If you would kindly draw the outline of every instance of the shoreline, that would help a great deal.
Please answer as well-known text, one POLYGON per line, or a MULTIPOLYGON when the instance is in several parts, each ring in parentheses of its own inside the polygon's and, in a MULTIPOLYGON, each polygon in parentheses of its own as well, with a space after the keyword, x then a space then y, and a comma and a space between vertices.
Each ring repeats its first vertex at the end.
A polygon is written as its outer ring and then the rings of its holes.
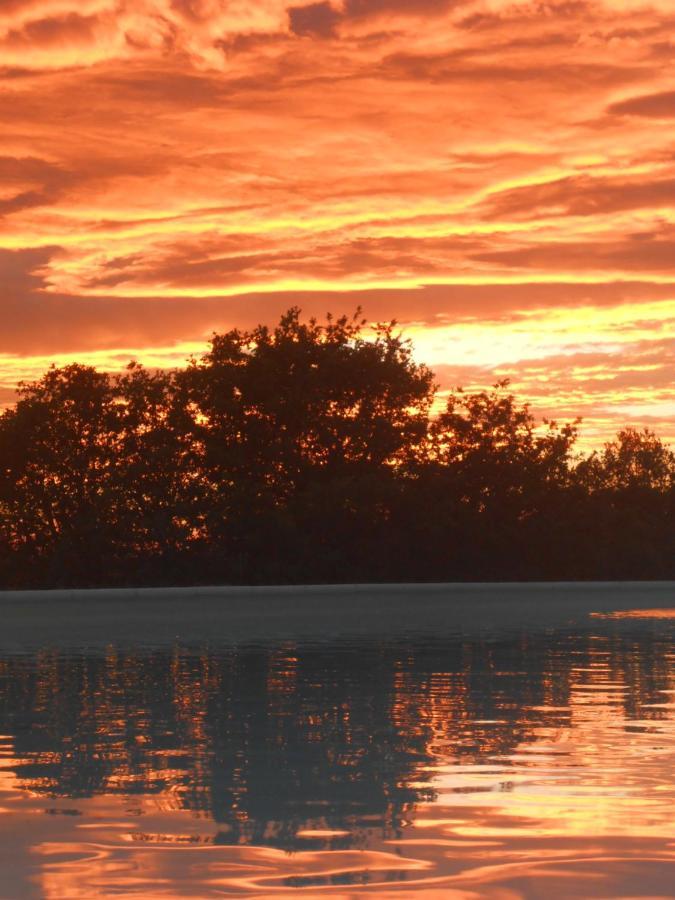
POLYGON ((358 595, 376 593, 404 594, 413 591, 420 591, 431 594, 468 592, 473 593, 514 593, 532 589, 552 591, 587 591, 661 589, 672 589, 675 593, 675 581, 644 580, 640 581, 590 581, 586 581, 432 582, 410 582, 390 583, 386 582, 260 585, 208 585, 80 588, 63 588, 0 590, 0 603, 13 600, 37 600, 41 599, 60 600, 88 599, 111 600, 136 599, 203 598, 311 594, 339 594, 358 595))
POLYGON ((23 652, 42 646, 75 647, 98 650, 116 643, 152 647, 199 643, 251 643, 286 640, 327 641, 350 637, 400 638, 414 636, 431 638, 445 634, 523 630, 531 631, 593 622, 589 614, 640 609, 675 609, 675 582, 476 582, 472 583, 311 585, 93 589, 0 592, 0 651, 23 652))

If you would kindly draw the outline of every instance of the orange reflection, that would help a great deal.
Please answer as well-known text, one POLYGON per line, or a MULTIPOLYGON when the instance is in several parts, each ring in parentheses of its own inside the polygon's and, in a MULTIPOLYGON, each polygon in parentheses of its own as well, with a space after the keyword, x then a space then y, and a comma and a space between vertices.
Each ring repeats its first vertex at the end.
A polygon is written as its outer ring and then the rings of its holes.
POLYGON ((0 659, 0 701, 9 736, 0 740, 4 860, 21 896, 30 896, 29 884, 45 898, 147 897, 292 896, 449 898, 564 897, 572 885, 576 896, 667 896, 675 857, 671 828, 675 789, 670 778, 675 747, 675 671, 668 622, 653 628, 648 617, 630 626, 598 618, 580 630, 447 639, 398 645, 385 642, 315 647, 292 641, 280 646, 138 652, 112 647, 100 655, 48 653, 0 659))
POLYGON ((624 610, 605 613, 606 612, 594 612, 590 614, 593 618, 620 619, 675 619, 675 608, 657 608, 655 609, 644 609, 624 610))

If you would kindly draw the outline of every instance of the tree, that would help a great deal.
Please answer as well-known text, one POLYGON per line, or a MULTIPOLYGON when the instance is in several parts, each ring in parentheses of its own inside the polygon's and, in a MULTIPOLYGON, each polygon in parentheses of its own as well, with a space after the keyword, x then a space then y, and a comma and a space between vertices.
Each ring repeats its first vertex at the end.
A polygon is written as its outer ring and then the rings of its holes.
POLYGON ((527 405, 519 405, 508 389, 508 380, 494 384, 492 390, 468 393, 459 388, 450 393, 445 411, 429 426, 430 442, 428 460, 424 467, 428 493, 436 496, 437 515, 443 523, 435 535, 429 535, 429 543, 443 542, 435 550, 446 578, 448 564, 453 568, 449 577, 470 577, 474 571, 484 578, 521 576, 530 577, 541 556, 541 543, 551 526, 550 516, 561 490, 567 486, 571 456, 577 433, 577 422, 560 425, 552 421, 545 422, 543 431, 539 428, 527 405))
POLYGON ((114 503, 111 494, 111 453, 116 431, 116 412, 111 404, 112 392, 110 377, 89 367, 74 364, 61 369, 51 368, 37 383, 19 386, 19 403, 0 418, 0 501, 7 512, 4 528, 10 545, 23 557, 45 567, 45 574, 58 582, 60 568, 71 572, 75 566, 79 576, 87 581, 89 568, 104 564, 114 567, 114 552, 112 546, 116 540, 113 517, 114 503))
POLYGON ((35 383, 20 386, 17 404, 0 415, 0 585, 13 586, 192 583, 583 578, 675 577, 675 454, 651 432, 626 428, 600 451, 582 459, 573 455, 578 423, 538 422, 501 381, 485 392, 452 391, 440 416, 430 417, 436 388, 432 371, 414 361, 411 346, 390 322, 369 331, 360 315, 305 322, 294 307, 273 327, 214 335, 207 353, 180 370, 151 372, 134 363, 117 376, 78 364, 51 369, 35 383))
POLYGON ((341 543, 341 557, 354 559, 357 521, 373 520, 377 509, 363 507, 364 483, 381 495, 404 460, 425 438, 434 385, 432 372, 413 361, 411 345, 395 332, 395 323, 380 326, 367 337, 359 311, 352 317, 328 318, 323 326, 314 319, 302 323, 298 308, 291 308, 273 331, 261 326, 249 332, 232 331, 213 337, 209 352, 177 377, 192 418, 193 439, 203 446, 206 477, 213 488, 208 525, 211 538, 236 560, 257 558, 257 565, 286 577, 300 576, 296 568, 329 561, 336 536, 351 543, 350 551, 341 543))
POLYGON ((585 513, 588 520, 593 522, 592 555, 586 566, 608 578, 672 578, 675 573, 675 454, 649 429, 639 430, 628 427, 619 432, 615 440, 606 443, 602 451, 593 453, 579 464, 575 474, 587 497, 585 513))
POLYGON ((0 502, 3 544, 14 551, 16 566, 25 568, 32 578, 49 584, 70 583, 93 584, 139 578, 149 566, 156 576, 162 568, 151 563, 160 556, 164 562, 187 548, 198 535, 198 471, 192 466, 195 454, 174 402, 173 379, 168 373, 150 373, 135 364, 120 376, 112 376, 75 363, 60 369, 51 368, 37 383, 20 385, 18 403, 0 417, 0 502))
POLYGON ((675 454, 659 439, 655 433, 646 428, 642 431, 629 427, 620 431, 615 440, 606 443, 600 453, 595 452, 579 466, 579 475, 583 477, 591 490, 646 491, 662 492, 671 490, 675 484, 675 454))

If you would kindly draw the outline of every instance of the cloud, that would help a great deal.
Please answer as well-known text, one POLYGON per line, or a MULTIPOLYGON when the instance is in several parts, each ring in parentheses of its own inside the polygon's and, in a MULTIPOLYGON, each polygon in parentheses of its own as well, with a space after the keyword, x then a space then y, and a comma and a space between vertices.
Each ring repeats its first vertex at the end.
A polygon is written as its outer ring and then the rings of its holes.
MULTIPOLYGON (((607 61, 584 60, 562 63, 557 59, 542 59, 536 67, 525 56, 511 61, 505 53, 492 59, 486 58, 484 54, 476 54, 479 58, 472 58, 470 53, 456 51, 442 54, 421 54, 397 53, 386 59, 383 64, 384 74, 389 77, 443 84, 474 82, 541 84, 542 81, 550 81, 557 91, 583 85, 591 78, 597 85, 619 85, 639 79, 641 72, 636 66, 607 61)), ((544 38, 540 43, 540 47, 547 42, 544 38)))
POLYGON ((293 33, 300 36, 313 36, 328 37, 333 35, 335 26, 340 19, 340 13, 328 2, 320 2, 302 6, 292 6, 289 10, 289 16, 290 28, 293 33))
POLYGON ((667 69, 675 20, 673 4, 600 0, 40 0, 0 0, 0 119, 4 125, 0 163, 0 391, 19 375, 72 357, 115 366, 132 353, 153 364, 171 364, 204 342, 212 330, 273 320, 294 302, 310 313, 350 311, 361 303, 370 319, 397 317, 411 329, 422 359, 492 377, 498 361, 515 369, 529 392, 551 407, 586 409, 590 394, 598 430, 622 395, 633 403, 662 402, 663 387, 648 374, 668 352, 654 345, 647 369, 621 367, 620 353, 646 341, 650 331, 672 334, 666 307, 675 297, 675 171, 670 130, 672 89, 667 69), (595 353, 607 362, 596 370, 581 356, 595 353), (568 371, 561 357, 579 358, 568 371))
POLYGON ((619 351, 601 353, 591 350, 540 359, 524 359, 513 365, 500 366, 488 373, 478 373, 474 376, 484 385, 487 378, 508 377, 519 396, 527 397, 537 415, 570 420, 579 416, 583 419, 582 446, 590 450, 627 425, 652 428, 667 441, 675 441, 675 420, 672 415, 672 387, 675 382, 675 353, 672 340, 661 340, 656 332, 654 338, 624 344, 619 351))
POLYGON ((32 157, 22 157, 0 156, 0 188, 6 195, 0 199, 0 217, 23 210, 47 205, 54 202, 73 180, 73 174, 43 159, 32 157))
POLYGON ((642 208, 649 209, 672 208, 675 204, 675 175, 664 177, 599 177, 583 174, 550 181, 529 184, 491 194, 483 205, 483 215, 486 220, 506 216, 531 217, 538 216, 592 216, 642 208))
POLYGON ((622 116, 634 116, 654 118, 675 118, 675 91, 668 91, 658 93, 632 97, 608 106, 608 114, 622 116))
POLYGON ((67 44, 86 44, 91 42, 95 39, 98 20, 96 16, 83 16, 72 12, 65 15, 50 17, 26 23, 21 27, 7 30, 1 43, 5 50, 10 51, 67 44))
POLYGON ((365 37, 386 31, 399 31, 414 21, 425 30, 441 19, 451 33, 459 25, 469 31, 477 31, 489 24, 501 28, 517 23, 541 29, 542 11, 549 22, 581 22, 591 34, 611 8, 613 16, 669 12, 670 0, 590 0, 581 3, 570 0, 548 0, 544 5, 534 0, 331 0, 305 4, 292 0, 25 0, 6 0, 0 9, 0 65, 33 69, 94 65, 105 61, 157 58, 168 54, 188 58, 199 67, 221 71, 227 66, 229 51, 237 40, 254 36, 326 37, 335 33, 365 37))
POLYGON ((421 18, 427 16, 435 16, 468 4, 467 0, 344 0, 344 13, 346 18, 371 18, 394 15, 401 15, 421 18))
POLYGON ((0 282, 3 300, 8 297, 21 299, 32 292, 44 286, 44 279, 41 275, 41 271, 53 257, 58 248, 27 248, 15 251, 0 249, 0 282))
POLYGON ((53 248, 0 253, 0 278, 6 289, 0 297, 3 327, 0 333, 0 402, 10 402, 13 379, 38 377, 51 360, 61 364, 71 357, 106 368, 118 368, 139 355, 150 365, 181 365, 190 353, 201 353, 211 332, 275 321, 292 304, 300 304, 306 316, 353 311, 360 304, 371 321, 397 317, 413 340, 419 359, 430 362, 443 389, 460 384, 470 389, 486 387, 503 377, 510 377, 520 399, 529 400, 536 414, 571 419, 581 414, 586 421, 584 440, 589 447, 628 421, 637 425, 650 424, 669 438, 672 424, 659 411, 672 395, 675 367, 673 344, 675 280, 666 285, 647 282, 481 284, 430 285, 419 289, 244 293, 229 297, 86 297, 49 292, 46 275, 50 261, 63 251, 53 248))
POLYGON ((287 28, 287 3, 282 0, 150 0, 58 0, 36 0, 31 3, 13 3, 0 16, 0 65, 19 65, 31 68, 58 67, 65 65, 90 65, 104 60, 127 59, 168 52, 187 55, 196 63, 209 68, 222 68, 224 64, 223 46, 232 36, 284 32, 287 28))
POLYGON ((354 288, 348 292, 324 290, 281 290, 270 293, 243 291, 231 296, 197 297, 172 296, 169 290, 154 297, 105 295, 90 297, 48 290, 47 274, 50 262, 64 252, 57 247, 0 252, 0 312, 4 326, 0 332, 0 353, 24 356, 71 353, 80 356, 94 351, 129 348, 161 348, 188 342, 205 341, 212 332, 233 327, 251 327, 261 322, 274 322, 289 306, 299 304, 307 315, 349 312, 361 305, 370 321, 396 318, 403 323, 415 322, 423 345, 424 331, 465 324, 482 328, 485 336, 491 329, 526 320, 528 316, 550 310, 634 308, 636 320, 640 309, 675 297, 675 280, 665 284, 613 281, 597 284, 570 283, 534 283, 440 284, 398 289, 354 288))
POLYGON ((600 240, 580 242, 572 241, 541 242, 530 246, 513 249, 498 250, 472 254, 472 259, 517 269, 549 270, 573 272, 604 271, 622 272, 635 271, 666 274, 675 273, 675 231, 667 229, 662 232, 637 234, 618 240, 600 240))
POLYGON ((150 285, 166 291, 188 287, 216 289, 239 288, 275 279, 300 278, 338 282, 359 276, 373 280, 382 277, 407 273, 418 278, 457 269, 467 251, 484 249, 484 241, 469 237, 456 237, 417 239, 413 237, 349 238, 330 233, 306 240, 301 248, 296 240, 272 241, 246 234, 232 235, 156 245, 151 252, 112 258, 97 267, 96 274, 82 285, 84 290, 116 287, 123 284, 131 290, 150 285))

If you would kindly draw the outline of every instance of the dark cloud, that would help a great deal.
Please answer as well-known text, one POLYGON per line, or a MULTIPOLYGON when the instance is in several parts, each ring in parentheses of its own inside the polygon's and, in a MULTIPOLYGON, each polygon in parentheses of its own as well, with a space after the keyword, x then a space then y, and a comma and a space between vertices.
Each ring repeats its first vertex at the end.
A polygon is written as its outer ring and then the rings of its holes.
POLYGON ((328 37, 335 33, 336 27, 341 21, 377 19, 390 15, 428 18, 465 5, 470 0, 346 0, 341 11, 333 7, 327 0, 306 5, 291 6, 288 11, 291 31, 298 35, 305 36, 328 37))
MULTIPOLYGON (((515 58, 511 61, 507 52, 490 57, 467 48, 438 54, 397 53, 384 58, 379 69, 383 77, 400 80, 422 81, 434 84, 444 84, 474 82, 487 82, 501 85, 510 83, 547 84, 549 88, 562 92, 572 88, 587 89, 589 82, 596 87, 611 86, 637 81, 644 77, 644 70, 639 66, 623 63, 586 61, 574 62, 561 62, 557 56, 552 55, 549 60, 540 60, 533 66, 529 58, 515 58)), ((559 40, 553 35, 553 39, 556 45, 559 40)))
POLYGON ((34 157, 24 157, 0 156, 0 183, 23 183, 27 180, 44 182, 55 178, 60 179, 64 173, 59 167, 40 158, 34 157))
POLYGON ((171 163, 167 158, 119 157, 106 154, 105 149, 96 148, 82 157, 71 161, 73 168, 51 163, 40 158, 0 156, 0 190, 11 195, 0 200, 0 218, 25 209, 56 205, 66 195, 71 197, 83 190, 94 190, 119 177, 134 177, 143 178, 163 172, 171 163), (11 193, 16 186, 16 193, 11 193))
POLYGON ((289 12, 289 23, 292 32, 300 36, 309 36, 328 37, 333 34, 335 26, 341 17, 339 12, 332 7, 329 2, 319 2, 304 6, 290 7, 289 12))
MULTIPOLYGON (((471 31, 480 31, 500 29, 507 23, 512 27, 530 22, 533 14, 539 17, 538 27, 546 17, 554 18, 559 21, 574 19, 584 20, 589 12, 588 0, 554 0, 550 2, 542 3, 531 7, 505 2, 500 9, 483 10, 479 8, 469 12, 466 16, 458 21, 458 27, 471 31)), ((457 3, 457 7, 461 7, 462 3, 457 3)))
POLYGON ((7 156, 0 156, 0 187, 25 186, 27 182, 38 185, 27 190, 19 190, 13 196, 0 200, 0 217, 25 209, 46 205, 56 200, 64 189, 73 181, 73 174, 40 158, 30 157, 18 158, 7 156))
POLYGON ((450 9, 458 8, 466 4, 468 0, 346 0, 344 8, 346 17, 370 18, 384 14, 391 13, 402 15, 419 16, 437 14, 441 14, 450 9))
POLYGON ((53 199, 53 195, 37 191, 25 191, 18 194, 11 198, 0 201, 0 217, 12 213, 26 209, 46 205, 53 199))
POLYGON ((568 241, 544 242, 531 246, 477 253, 470 256, 475 261, 513 268, 564 271, 636 271, 660 273, 675 273, 675 235, 666 233, 636 235, 613 241, 568 241))
POLYGON ((1 43, 5 47, 14 49, 22 47, 42 47, 60 45, 67 43, 88 43, 93 41, 95 37, 95 31, 98 20, 96 16, 82 16, 76 13, 70 13, 65 15, 39 19, 28 22, 20 28, 10 30, 1 43))
POLYGON ((58 251, 58 248, 29 248, 15 251, 0 249, 0 312, 4 302, 9 298, 21 298, 44 286, 44 280, 40 273, 41 268, 46 266, 58 251))
POLYGON ((633 97, 609 106, 607 112, 612 115, 621 116, 625 115, 660 118, 675 118, 675 91, 664 92, 633 97))
MULTIPOLYGON (((232 236, 220 243, 216 239, 201 246, 197 243, 158 248, 157 254, 134 254, 109 260, 87 284, 88 289, 113 289, 123 284, 127 290, 152 288, 159 293, 188 289, 205 290, 242 291, 270 280, 301 279, 307 277, 341 284, 355 276, 374 278, 414 277, 420 281, 453 277, 475 271, 475 263, 501 268, 530 269, 573 273, 591 271, 675 273, 675 230, 665 228, 657 231, 591 240, 542 241, 525 245, 503 245, 496 249, 491 239, 459 236, 428 238, 404 237, 365 238, 337 241, 331 245, 320 242, 299 248, 295 243, 286 247, 276 247, 261 240, 254 242, 248 235, 232 236)), ((555 289, 550 287, 549 298, 541 297, 542 306, 550 302, 555 289)))
POLYGON ((95 75, 90 79, 93 91, 103 91, 110 94, 116 103, 138 103, 153 107, 158 104, 164 107, 180 106, 193 109, 200 108, 220 107, 226 100, 230 91, 223 78, 202 73, 173 71, 162 68, 147 68, 141 71, 105 73, 95 75))
MULTIPOLYGON (((194 288, 218 286, 224 289, 254 278, 256 270, 262 269, 266 272, 279 271, 279 265, 274 264, 285 259, 281 255, 272 253, 250 253, 246 254, 204 259, 186 259, 181 256, 175 259, 158 260, 152 263, 146 263, 141 255, 135 255, 107 264, 108 274, 99 276, 89 282, 88 288, 115 287, 121 284, 135 284, 141 286, 164 284, 166 290, 190 287, 194 288)), ((286 265, 292 261, 286 258, 286 265)))
POLYGON ((288 248, 276 248, 268 242, 245 234, 158 248, 156 256, 135 254, 110 260, 101 267, 101 273, 89 282, 88 288, 114 287, 118 285, 163 285, 168 290, 175 288, 232 287, 279 277, 283 278, 308 276, 319 278, 341 280, 352 275, 387 276, 409 272, 421 277, 456 269, 465 253, 486 247, 484 241, 466 237, 431 238, 397 237, 370 238, 336 241, 329 245, 321 241, 300 248, 295 244, 288 248))
POLYGON ((587 216, 643 208, 661 208, 675 204, 675 177, 640 179, 601 177, 579 175, 548 182, 531 184, 495 193, 488 198, 484 205, 484 218, 492 219, 504 216, 576 215, 587 216))

